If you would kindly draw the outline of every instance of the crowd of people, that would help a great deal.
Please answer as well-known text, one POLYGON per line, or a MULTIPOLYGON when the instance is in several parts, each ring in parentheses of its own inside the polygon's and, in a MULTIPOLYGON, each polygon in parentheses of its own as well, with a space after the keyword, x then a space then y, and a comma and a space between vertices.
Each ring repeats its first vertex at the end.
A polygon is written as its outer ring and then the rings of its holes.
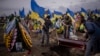
MULTIPOLYGON (((46 39, 46 45, 49 45, 50 43, 50 38, 49 34, 50 36, 49 32, 51 32, 48 30, 52 29, 57 31, 58 29, 60 32, 60 34, 62 34, 64 39, 66 39, 70 38, 70 32, 73 32, 74 36, 77 32, 84 33, 85 33, 86 43, 87 41, 86 46, 85 56, 90 56, 91 52, 94 51, 92 52, 96 53, 100 52, 100 40, 99 42, 100 38, 100 17, 96 16, 93 12, 87 14, 87 16, 83 16, 80 12, 76 13, 75 12, 75 16, 74 18, 75 22, 72 22, 72 18, 71 20, 70 16, 67 15, 67 13, 62 15, 62 17, 58 17, 60 18, 56 17, 53 24, 52 20, 49 18, 51 18, 50 15, 47 15, 47 16, 43 18, 44 22, 44 24, 41 23, 43 22, 36 20, 38 19, 31 19, 29 16, 29 15, 23 19, 24 22, 26 22, 27 26, 30 30, 38 30, 35 32, 42 33, 42 40, 41 45, 44 45, 45 37, 46 39)), ((19 16, 14 16, 13 14, 8 17, 6 17, 7 19, 6 21, 7 23, 11 21, 11 19, 12 21, 14 17, 19 18, 17 19, 22 20, 19 16)), ((58 31, 57 34, 58 36, 58 31)))

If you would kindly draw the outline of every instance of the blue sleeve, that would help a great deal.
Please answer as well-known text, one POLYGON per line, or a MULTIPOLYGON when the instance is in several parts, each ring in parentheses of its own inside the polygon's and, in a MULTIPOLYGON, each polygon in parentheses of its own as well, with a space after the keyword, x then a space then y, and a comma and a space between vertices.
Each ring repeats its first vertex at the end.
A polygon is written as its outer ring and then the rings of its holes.
POLYGON ((93 34, 95 31, 94 25, 90 22, 86 22, 85 25, 86 28, 88 33, 91 34, 93 34))

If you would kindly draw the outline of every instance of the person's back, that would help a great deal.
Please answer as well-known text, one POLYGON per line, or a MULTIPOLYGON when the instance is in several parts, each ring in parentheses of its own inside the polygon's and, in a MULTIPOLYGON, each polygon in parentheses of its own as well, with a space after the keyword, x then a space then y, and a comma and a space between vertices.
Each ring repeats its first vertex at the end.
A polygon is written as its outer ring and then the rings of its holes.
POLYGON ((87 21, 85 24, 85 26, 87 30, 89 36, 89 40, 87 41, 86 50, 85 56, 89 56, 91 51, 91 49, 92 49, 94 53, 100 52, 100 28, 93 22, 87 21))
POLYGON ((95 37, 98 36, 96 37, 100 36, 100 27, 95 24, 97 23, 91 22, 86 22, 85 25, 87 29, 88 33, 88 34, 93 36, 94 35, 95 37))
POLYGON ((94 46, 93 49, 95 50, 92 50, 96 53, 100 52, 100 27, 94 23, 93 23, 95 31, 94 32, 92 36, 95 38, 93 38, 94 42, 94 46))

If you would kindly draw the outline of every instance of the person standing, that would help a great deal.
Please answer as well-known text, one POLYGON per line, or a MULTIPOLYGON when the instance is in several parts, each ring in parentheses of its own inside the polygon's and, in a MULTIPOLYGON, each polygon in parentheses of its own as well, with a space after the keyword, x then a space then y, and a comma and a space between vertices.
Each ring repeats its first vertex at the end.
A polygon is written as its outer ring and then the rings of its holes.
POLYGON ((70 18, 70 17, 65 14, 63 17, 63 19, 62 23, 64 26, 64 38, 69 38, 70 34, 70 27, 72 22, 70 18), (67 37, 66 35, 67 33, 67 37))
POLYGON ((89 36, 88 40, 86 44, 86 47, 85 56, 91 56, 91 52, 92 50, 94 54, 100 52, 100 27, 96 25, 93 21, 89 20, 84 23, 86 24, 84 24, 86 29, 89 36))
POLYGON ((42 45, 44 45, 44 39, 46 38, 46 45, 49 45, 49 37, 50 39, 49 34, 49 29, 52 25, 52 23, 50 19, 50 18, 49 14, 44 20, 45 22, 43 26, 42 33, 42 45), (45 36, 46 36, 47 37, 45 37, 45 36))

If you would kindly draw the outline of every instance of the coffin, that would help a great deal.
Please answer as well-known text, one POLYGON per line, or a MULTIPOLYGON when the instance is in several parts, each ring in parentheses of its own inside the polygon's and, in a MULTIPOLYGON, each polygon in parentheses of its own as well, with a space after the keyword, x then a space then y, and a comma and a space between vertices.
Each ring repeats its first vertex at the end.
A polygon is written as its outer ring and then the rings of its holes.
POLYGON ((60 45, 73 48, 82 48, 86 46, 86 42, 84 41, 76 40, 70 39, 58 38, 58 41, 59 45, 60 45))

